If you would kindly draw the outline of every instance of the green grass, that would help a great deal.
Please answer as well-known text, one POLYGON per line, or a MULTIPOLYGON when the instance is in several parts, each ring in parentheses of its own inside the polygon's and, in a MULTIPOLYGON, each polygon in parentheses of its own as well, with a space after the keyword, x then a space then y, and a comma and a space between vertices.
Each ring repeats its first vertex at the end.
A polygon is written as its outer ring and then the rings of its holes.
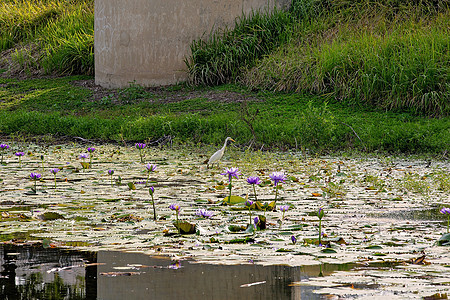
POLYGON ((41 0, 33 1, 11 0, 4 0, 0 4, 0 51, 11 49, 10 59, 13 71, 17 72, 21 70, 30 73, 40 72, 46 74, 56 73, 61 74, 79 74, 94 75, 94 0, 81 1, 73 0, 41 0))
POLYGON ((276 11, 269 13, 261 13, 239 20, 235 29, 214 35, 204 41, 193 42, 190 70, 191 80, 197 84, 219 84, 225 82, 238 82, 254 89, 277 91, 309 92, 318 95, 326 95, 332 100, 354 105, 379 107, 386 110, 405 111, 432 116, 441 116, 450 114, 450 20, 449 1, 369 0, 350 1, 346 0, 300 0, 294 1, 290 12, 276 11), (257 51, 241 42, 243 34, 248 41, 253 36, 261 51, 257 51), (266 31, 277 32, 280 37, 268 35, 260 37, 266 31), (252 26, 260 21, 265 25, 252 26), (264 24, 274 24, 272 27, 264 24))
POLYGON ((71 84, 72 80, 87 79, 84 77, 66 77, 53 79, 30 79, 26 80, 0 79, 0 132, 5 135, 37 135, 72 136, 109 141, 153 141, 170 136, 175 142, 198 144, 221 144, 229 135, 242 147, 252 146, 256 148, 306 151, 317 153, 357 150, 372 152, 445 154, 450 144, 450 118, 432 119, 419 117, 406 113, 387 113, 383 111, 350 108, 340 104, 326 103, 322 98, 294 93, 253 93, 242 87, 234 85, 197 89, 181 86, 166 89, 167 96, 185 94, 193 91, 206 93, 237 92, 260 100, 245 103, 208 101, 200 94, 197 98, 187 99, 169 103, 161 103, 152 89, 143 89, 136 86, 120 90, 110 96, 111 102, 93 101, 89 90, 71 84), (255 132, 254 137, 250 125, 243 120, 250 115, 250 122, 255 132))

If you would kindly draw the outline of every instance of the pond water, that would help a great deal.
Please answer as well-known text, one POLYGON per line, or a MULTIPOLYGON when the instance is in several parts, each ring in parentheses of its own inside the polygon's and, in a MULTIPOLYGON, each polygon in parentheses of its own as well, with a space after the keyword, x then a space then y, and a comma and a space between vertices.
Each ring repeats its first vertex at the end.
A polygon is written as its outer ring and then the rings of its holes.
POLYGON ((158 257, 145 255, 141 253, 131 253, 107 251, 91 252, 52 248, 44 248, 40 245, 17 246, 13 245, 1 245, 0 250, 0 299, 47 299, 52 295, 53 299, 110 299, 271 299, 320 299, 319 295, 311 292, 317 287, 299 286, 293 285, 294 282, 305 281, 312 277, 326 276, 335 271, 345 271, 353 269, 356 264, 327 264, 293 267, 279 265, 263 266, 250 263, 239 265, 215 265, 201 264, 187 260, 175 261, 163 256, 158 257))
POLYGON ((75 299, 95 294, 100 299, 109 299, 123 290, 138 295, 151 292, 160 298, 201 293, 229 299, 228 291, 234 289, 240 298, 256 298, 255 293, 273 298, 313 299, 323 297, 354 298, 420 298, 450 292, 450 250, 436 243, 447 231, 447 217, 439 213, 440 208, 450 206, 450 163, 446 161, 427 161, 390 157, 305 157, 292 153, 251 152, 228 149, 220 167, 209 169, 202 163, 216 148, 146 148, 141 152, 135 148, 115 145, 99 145, 89 158, 79 158, 89 145, 72 144, 47 146, 15 143, 4 155, 4 163, 0 165, 0 241, 7 247, 40 243, 46 250, 28 248, 12 250, 3 256, 2 279, 11 299, 21 299, 18 291, 33 293, 31 286, 56 290, 75 299), (224 198, 229 195, 228 177, 223 175, 225 167, 238 167, 242 175, 232 180, 233 205, 224 205, 224 198), (265 211, 255 206, 251 208, 245 205, 246 200, 257 200, 264 204, 276 201, 278 209, 265 211), (180 234, 174 225, 178 222, 177 213, 169 207, 177 203, 180 209, 179 219, 193 234, 180 234), (269 176, 274 171, 286 173, 286 179, 276 187, 269 176), (260 176, 262 183, 254 188, 245 179, 250 176, 260 176), (266 219, 265 228, 256 228, 252 225, 255 216, 266 219), (65 264, 46 263, 45 256, 56 257, 65 264), (197 214, 199 209, 207 210, 213 216, 200 218, 197 214), (156 171, 147 172, 146 163, 158 165, 156 171), (37 181, 29 179, 31 172, 43 174, 37 181), (320 207, 325 213, 320 225, 317 213, 320 207), (22 150, 25 154, 20 160, 13 154, 22 150), (67 256, 65 248, 80 250, 67 256), (284 213, 279 210, 282 204, 290 208, 284 213), (53 175, 50 170, 57 167, 60 171, 53 175), (148 190, 154 188, 153 200, 148 190), (322 247, 318 241, 320 231, 322 247))

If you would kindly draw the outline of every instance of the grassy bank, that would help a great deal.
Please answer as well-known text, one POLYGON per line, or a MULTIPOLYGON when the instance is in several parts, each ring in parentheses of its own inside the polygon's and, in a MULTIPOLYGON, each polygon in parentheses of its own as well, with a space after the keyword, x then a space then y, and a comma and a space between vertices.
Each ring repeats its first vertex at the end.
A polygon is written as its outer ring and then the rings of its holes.
POLYGON ((15 136, 38 135, 68 136, 117 141, 154 141, 168 139, 175 142, 197 144, 221 144, 227 136, 232 136, 240 147, 305 150, 314 153, 322 153, 354 149, 365 151, 384 151, 389 152, 445 154, 450 144, 450 118, 432 119, 418 117, 407 113, 387 113, 383 111, 350 108, 339 104, 327 103, 322 98, 294 93, 253 93, 242 87, 231 85, 201 89, 178 86, 162 89, 146 89, 136 86, 120 90, 110 90, 100 99, 96 100, 92 90, 71 83, 86 77, 65 77, 56 79, 32 79, 26 80, 0 79, 0 130, 2 134, 15 136))
POLYGON ((38 74, 94 74, 94 0, 79 1, 75 0, 43 0, 33 1, 11 0, 2 0, 0 4, 0 49, 3 53, 0 57, 0 66, 6 67, 13 73, 38 74))
POLYGON ((379 107, 386 110, 405 111, 431 116, 450 115, 450 29, 448 25, 450 21, 449 1, 369 0, 348 1, 344 0, 329 1, 325 0, 299 0, 292 3, 291 11, 277 11, 240 19, 234 30, 217 33, 208 39, 193 43, 190 68, 191 82, 209 84, 238 82, 254 89, 302 93, 307 92, 317 95, 327 95, 331 101, 337 101, 351 105, 379 107))

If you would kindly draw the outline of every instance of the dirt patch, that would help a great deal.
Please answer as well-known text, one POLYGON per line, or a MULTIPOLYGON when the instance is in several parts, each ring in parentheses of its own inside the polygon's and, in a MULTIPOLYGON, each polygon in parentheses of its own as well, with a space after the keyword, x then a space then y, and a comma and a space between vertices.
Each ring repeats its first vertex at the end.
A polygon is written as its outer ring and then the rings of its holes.
POLYGON ((92 93, 91 101, 101 101, 102 99, 109 98, 113 104, 118 104, 129 101, 132 97, 134 102, 145 101, 164 103, 171 103, 198 98, 203 98, 207 101, 211 101, 227 103, 227 102, 236 103, 251 101, 264 101, 261 99, 241 93, 230 91, 205 91, 201 91, 191 87, 168 86, 152 87, 143 87, 135 85, 128 88, 116 89, 108 89, 96 84, 94 79, 88 79, 86 80, 78 80, 71 82, 75 86, 79 86, 90 90, 92 93))

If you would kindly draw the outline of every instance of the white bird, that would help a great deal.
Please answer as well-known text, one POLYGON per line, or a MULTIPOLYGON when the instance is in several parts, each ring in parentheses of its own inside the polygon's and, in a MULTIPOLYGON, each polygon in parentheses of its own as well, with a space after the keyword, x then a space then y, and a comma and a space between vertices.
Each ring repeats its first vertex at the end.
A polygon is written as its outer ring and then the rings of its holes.
POLYGON ((227 137, 224 144, 222 148, 215 152, 209 159, 207 163, 207 168, 209 168, 210 163, 211 165, 217 162, 223 157, 225 149, 229 140, 235 142, 231 137, 227 137))

